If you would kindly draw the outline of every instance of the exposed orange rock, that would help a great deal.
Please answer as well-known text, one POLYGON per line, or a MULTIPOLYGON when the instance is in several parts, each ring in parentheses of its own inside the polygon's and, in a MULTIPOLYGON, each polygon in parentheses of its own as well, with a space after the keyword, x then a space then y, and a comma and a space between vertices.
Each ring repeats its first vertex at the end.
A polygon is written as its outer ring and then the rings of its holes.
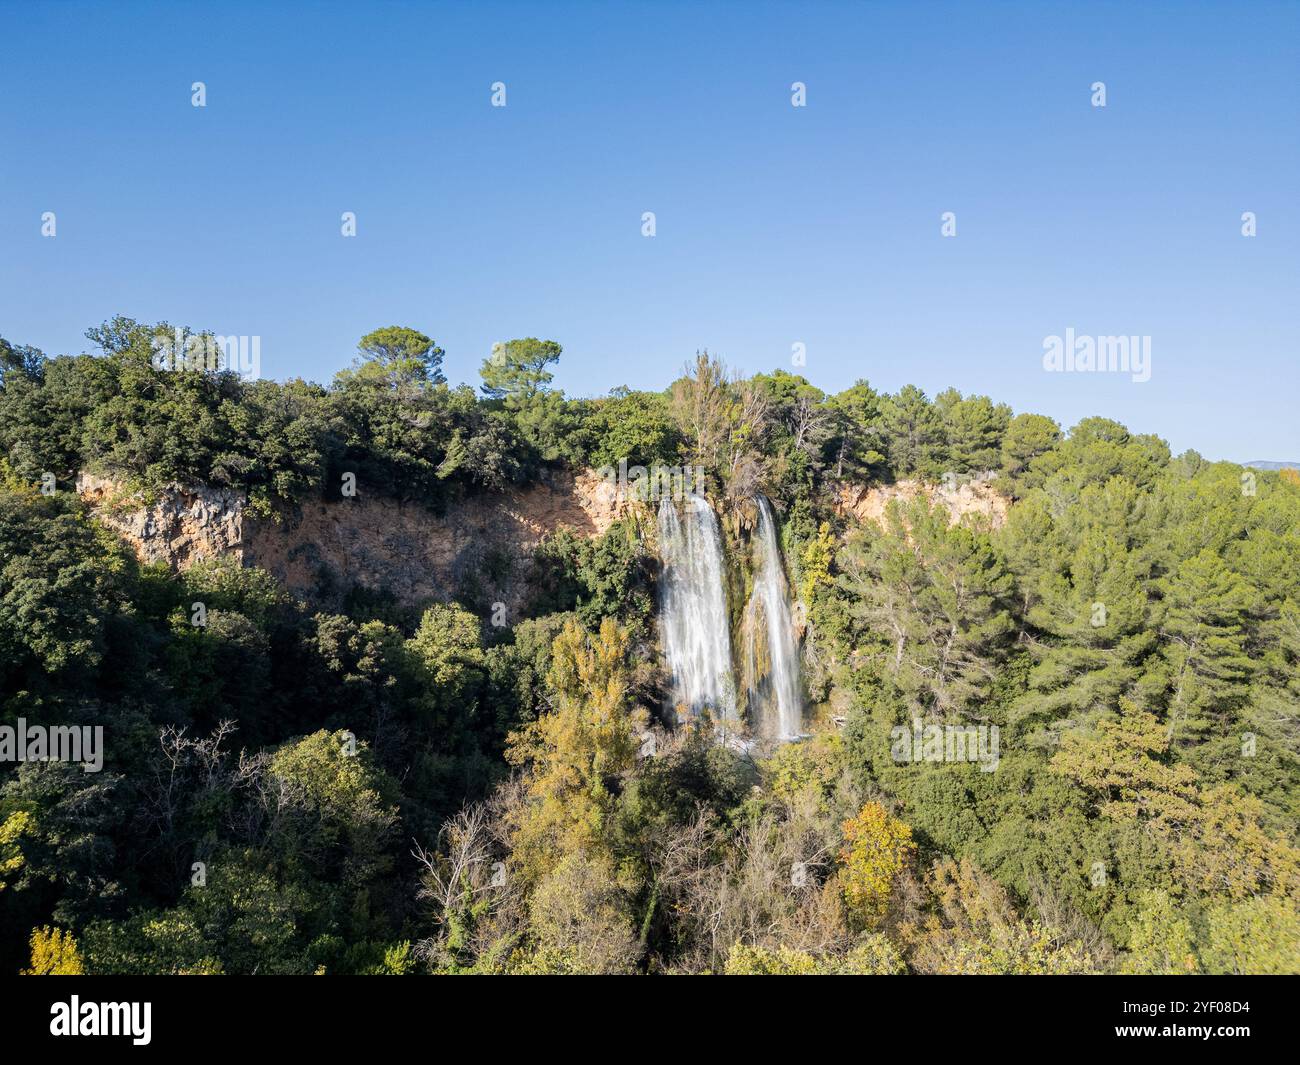
POLYGON ((226 489, 172 487, 154 504, 131 498, 114 481, 83 474, 77 488, 103 522, 118 531, 142 561, 163 561, 180 570, 200 560, 227 555, 272 573, 289 591, 308 599, 319 599, 346 588, 388 589, 403 603, 448 598, 473 583, 483 593, 515 607, 526 593, 533 550, 543 538, 565 527, 586 538, 603 534, 617 518, 632 513, 634 504, 618 497, 615 487, 590 470, 575 476, 559 471, 540 483, 505 492, 474 495, 437 515, 424 506, 363 495, 328 502, 314 501, 277 515, 278 520, 256 517, 246 510, 243 495, 226 489))
POLYGON ((886 508, 895 499, 905 503, 923 495, 933 503, 941 503, 949 510, 952 522, 956 524, 964 515, 973 514, 987 519, 994 529, 1005 523, 1009 500, 994 489, 988 480, 974 479, 963 483, 929 484, 912 480, 904 480, 891 485, 849 485, 841 488, 836 501, 837 508, 842 514, 851 515, 859 520, 882 524, 886 508))
POLYGON ((244 563, 270 571, 292 592, 312 597, 324 578, 346 586, 389 590, 402 602, 451 598, 468 582, 493 583, 489 593, 513 607, 526 593, 533 549, 547 536, 565 527, 580 536, 595 537, 606 531, 623 509, 603 481, 591 474, 577 477, 560 472, 545 482, 502 493, 482 493, 450 507, 441 517, 421 505, 361 497, 307 505, 277 521, 250 520, 244 563))

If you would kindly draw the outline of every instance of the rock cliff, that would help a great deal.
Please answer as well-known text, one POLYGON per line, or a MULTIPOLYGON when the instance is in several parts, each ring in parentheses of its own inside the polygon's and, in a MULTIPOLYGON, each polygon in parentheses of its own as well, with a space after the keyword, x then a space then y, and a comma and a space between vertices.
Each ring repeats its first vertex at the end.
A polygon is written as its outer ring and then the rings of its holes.
MULTIPOLYGON (((76 487, 101 520, 118 532, 143 562, 162 562, 180 571, 200 561, 223 556, 267 570, 290 592, 315 604, 332 604, 354 589, 388 593, 405 605, 459 597, 486 603, 500 601, 513 611, 528 597, 534 549, 542 539, 564 527, 583 537, 596 537, 637 508, 592 470, 575 475, 557 471, 536 484, 502 493, 480 493, 452 505, 440 516, 422 505, 366 496, 307 502, 267 518, 251 514, 241 493, 226 489, 174 486, 153 502, 132 496, 113 480, 82 473, 76 487)), ((908 500, 922 494, 947 506, 955 521, 965 514, 983 515, 996 527, 1004 522, 1009 502, 986 482, 978 479, 960 484, 935 486, 913 481, 841 488, 835 505, 857 520, 880 522, 891 499, 908 500)))
POLYGON ((176 570, 219 556, 232 556, 243 565, 265 568, 292 593, 314 602, 328 602, 350 589, 385 590, 406 605, 460 594, 499 598, 513 608, 525 596, 533 549, 546 536, 564 527, 586 538, 603 534, 631 505, 617 498, 613 486, 589 471, 576 476, 558 472, 539 483, 503 493, 481 493, 453 505, 441 516, 420 505, 361 495, 329 502, 312 501, 265 519, 248 512, 243 495, 229 490, 174 486, 157 500, 147 502, 130 496, 114 481, 82 473, 76 487, 102 521, 117 531, 143 562, 164 562, 176 570))
POLYGON ((851 515, 860 521, 870 521, 881 525, 887 505, 896 498, 904 504, 922 495, 946 507, 954 523, 966 515, 973 514, 987 519, 993 528, 1000 527, 1005 521, 1010 502, 1006 497, 995 490, 987 479, 977 478, 963 483, 933 485, 911 480, 903 480, 891 485, 847 486, 841 489, 836 504, 842 514, 851 515))

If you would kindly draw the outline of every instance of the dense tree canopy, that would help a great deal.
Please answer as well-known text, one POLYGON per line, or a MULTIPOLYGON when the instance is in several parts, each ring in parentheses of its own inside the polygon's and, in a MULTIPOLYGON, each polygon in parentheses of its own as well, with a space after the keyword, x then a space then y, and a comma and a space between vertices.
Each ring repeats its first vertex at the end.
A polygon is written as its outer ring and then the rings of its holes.
MULTIPOLYGON (((703 351, 663 390, 571 399, 554 385, 560 344, 531 337, 502 343, 483 361, 481 389, 447 384, 439 345, 415 328, 385 326, 360 339, 357 361, 327 385, 248 379, 229 369, 165 364, 159 347, 199 333, 118 317, 87 333, 96 353, 53 356, 0 339, 0 724, 100 725, 108 738, 102 771, 46 760, 0 762, 0 959, 7 972, 170 973, 656 972, 783 973, 1300 972, 1300 477, 1210 461, 1098 416, 1070 428, 974 394, 877 391, 864 379, 833 395, 786 369, 743 379, 703 351), (146 498, 177 484, 233 488, 267 520, 337 500, 346 473, 362 494, 447 510, 466 497, 621 464, 701 467, 730 554, 752 537, 755 493, 775 504, 810 703, 803 742, 744 750, 716 742, 708 721, 667 721, 655 621, 657 561, 653 508, 626 509, 597 536, 558 529, 522 561, 531 579, 504 623, 456 592, 403 605, 358 587, 329 604, 295 599, 268 573, 224 559, 173 570, 140 562, 73 489, 80 472, 108 477, 146 498), (844 502, 863 488, 906 482, 995 491, 1010 502, 1005 521, 951 514, 936 488, 890 502, 879 522, 856 519, 844 502), (994 760, 900 757, 899 739, 969 729, 999 738, 994 760)), ((729 595, 743 604, 754 578, 742 562, 729 595)))

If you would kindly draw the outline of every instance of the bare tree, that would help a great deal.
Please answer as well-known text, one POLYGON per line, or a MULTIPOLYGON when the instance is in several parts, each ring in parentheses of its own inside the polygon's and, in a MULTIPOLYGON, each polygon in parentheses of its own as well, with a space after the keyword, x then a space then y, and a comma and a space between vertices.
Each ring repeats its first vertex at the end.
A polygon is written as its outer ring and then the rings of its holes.
POLYGON ((444 825, 439 833, 437 850, 429 852, 416 841, 412 854, 423 868, 418 899, 434 902, 434 923, 445 926, 453 912, 491 888, 491 867, 494 850, 489 827, 489 811, 483 803, 475 803, 464 808, 444 825))
POLYGON ((727 414, 730 403, 730 390, 726 367, 723 362, 705 352, 697 353, 694 365, 688 364, 684 369, 684 377, 674 384, 672 396, 674 415, 692 442, 691 462, 716 469, 727 427, 727 414))
POLYGON ((498 964, 523 940, 528 930, 528 900, 524 887, 509 867, 511 811, 524 801, 525 788, 522 774, 502 782, 485 802, 468 805, 444 825, 432 852, 416 842, 412 854, 422 868, 419 900, 431 902, 435 934, 416 944, 416 955, 434 968, 449 964, 498 964))

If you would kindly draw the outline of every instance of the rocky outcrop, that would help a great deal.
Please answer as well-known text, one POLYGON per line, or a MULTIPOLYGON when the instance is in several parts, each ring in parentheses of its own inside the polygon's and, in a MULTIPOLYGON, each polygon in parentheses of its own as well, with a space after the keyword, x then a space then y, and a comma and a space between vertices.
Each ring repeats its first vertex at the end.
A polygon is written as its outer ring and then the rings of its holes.
POLYGON ((83 472, 78 475, 76 485, 78 494, 91 505, 100 520, 118 532, 143 562, 165 562, 174 568, 184 568, 198 561, 224 555, 243 557, 245 515, 243 494, 231 490, 202 487, 190 488, 174 487, 152 503, 132 494, 117 482, 83 472))
POLYGON ((405 604, 463 596, 517 606, 527 593, 533 550, 542 539, 564 527, 583 537, 598 537, 619 517, 631 513, 634 505, 619 497, 614 486, 589 470, 576 476, 561 472, 526 487, 502 493, 481 493, 453 505, 440 516, 422 505, 360 495, 328 502, 313 501, 266 518, 250 514, 240 493, 222 489, 173 487, 152 503, 131 496, 113 481, 84 474, 78 478, 78 490, 103 522, 118 531, 142 561, 163 561, 177 570, 217 556, 233 556, 243 565, 265 568, 289 591, 312 602, 326 603, 353 589, 384 590, 405 604))
POLYGON ((522 489, 474 496, 437 515, 422 506, 381 499, 358 498, 308 504, 278 520, 256 520, 249 526, 244 563, 268 570, 293 593, 321 600, 337 587, 387 591, 404 603, 459 597, 502 601, 515 608, 527 594, 533 549, 547 536, 565 527, 581 537, 602 535, 624 510, 610 486, 590 472, 577 476, 561 473, 522 489))
POLYGON ((905 503, 923 495, 933 503, 941 504, 949 510, 953 524, 966 515, 976 515, 988 521, 994 529, 1005 523, 1009 500, 993 488, 989 478, 974 478, 968 481, 934 485, 912 480, 903 480, 890 485, 842 487, 835 504, 841 513, 857 519, 882 524, 887 506, 895 499, 905 503))
MULTIPOLYGON (((174 486, 155 500, 143 500, 113 480, 82 473, 76 487, 100 520, 117 531, 143 562, 162 562, 179 571, 203 560, 224 556, 267 570, 290 592, 315 604, 330 605, 356 589, 388 593, 405 605, 457 597, 483 603, 503 602, 513 611, 528 597, 533 576, 533 551, 543 539, 565 527, 581 537, 599 537, 620 517, 649 512, 647 505, 629 501, 612 483, 590 470, 575 475, 556 471, 537 483, 505 492, 476 494, 436 514, 422 505, 366 496, 309 502, 265 518, 251 513, 242 494, 228 489, 174 486)), ((836 504, 843 515, 879 523, 891 499, 910 500, 921 494, 948 507, 954 522, 969 513, 985 517, 995 528, 1004 522, 1009 502, 984 479, 930 486, 916 481, 841 488, 836 504)))

